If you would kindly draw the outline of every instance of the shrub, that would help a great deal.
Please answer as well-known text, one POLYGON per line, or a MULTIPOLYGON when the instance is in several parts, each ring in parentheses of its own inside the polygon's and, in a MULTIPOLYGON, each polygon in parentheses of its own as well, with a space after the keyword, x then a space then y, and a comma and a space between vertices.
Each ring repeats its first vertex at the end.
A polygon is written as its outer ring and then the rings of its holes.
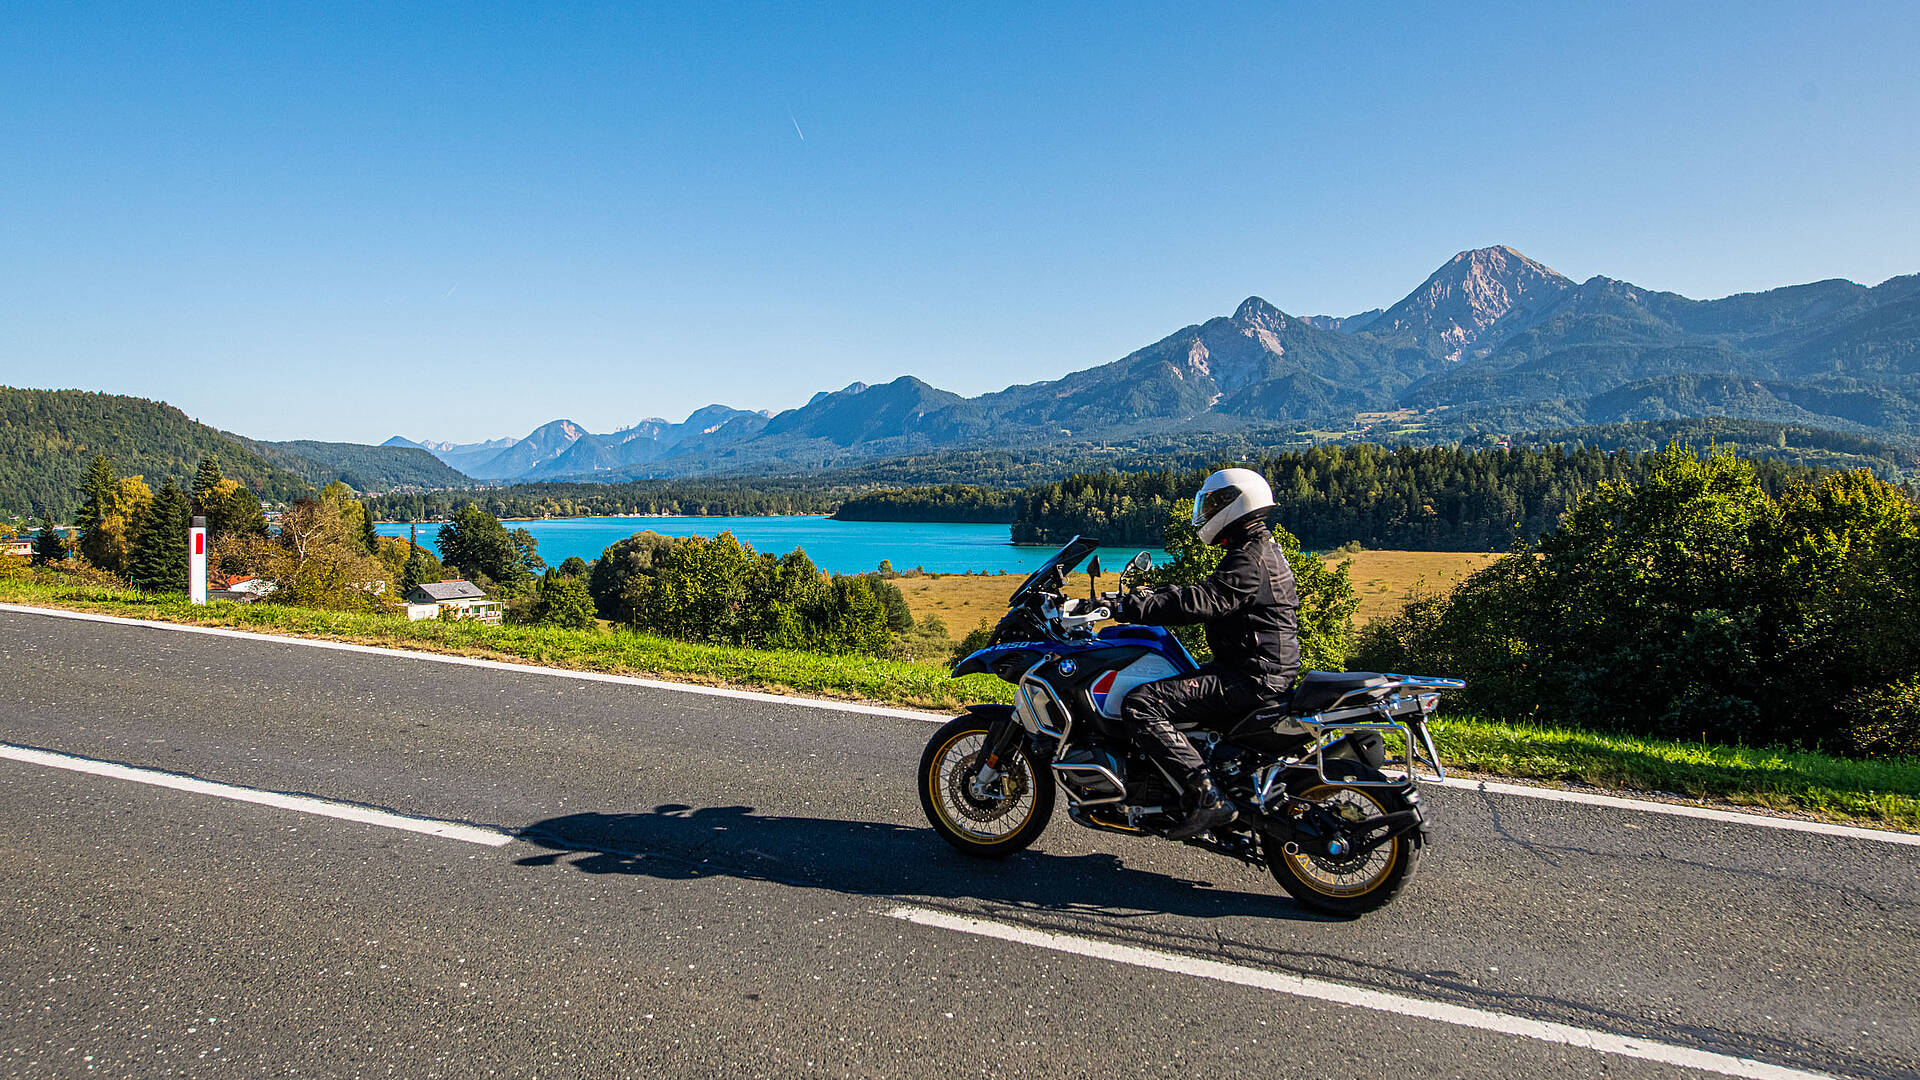
POLYGON ((914 622, 898 589, 874 574, 827 577, 798 549, 782 557, 756 552, 727 531, 716 537, 664 538, 642 533, 609 547, 595 566, 595 576, 608 588, 619 573, 626 575, 617 602, 610 604, 631 626, 681 640, 834 653, 887 654, 894 635, 912 630, 914 622))
POLYGON ((599 617, 617 622, 630 623, 635 622, 635 613, 629 603, 628 587, 636 577, 645 578, 651 575, 655 559, 671 547, 674 540, 658 533, 647 531, 632 535, 609 546, 592 565, 588 579, 588 587, 599 617))
POLYGON ((595 625, 593 600, 582 577, 560 573, 551 573, 541 581, 530 611, 530 621, 536 624, 571 629, 585 629, 595 625))
POLYGON ((1920 674, 1920 514, 1906 495, 1865 472, 1831 474, 1767 495, 1750 465, 1723 452, 1704 456, 1678 445, 1652 457, 1641 482, 1605 482, 1533 550, 1523 547, 1469 578, 1447 598, 1414 597, 1399 615, 1366 630, 1355 658, 1366 664, 1469 679, 1465 704, 1509 720, 1541 713, 1555 721, 1653 736, 1764 745, 1835 746, 1874 756, 1903 753, 1907 686, 1920 674))
POLYGON ((1860 692, 1847 701, 1845 707, 1847 718, 1836 750, 1852 756, 1876 758, 1920 758, 1920 675, 1860 692))

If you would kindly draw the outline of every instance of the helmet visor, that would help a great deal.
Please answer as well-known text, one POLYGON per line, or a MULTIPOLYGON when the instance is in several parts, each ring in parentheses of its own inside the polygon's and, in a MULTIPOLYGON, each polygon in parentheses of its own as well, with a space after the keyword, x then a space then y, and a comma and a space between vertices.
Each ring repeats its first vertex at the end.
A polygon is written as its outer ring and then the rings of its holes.
POLYGON ((1210 520, 1238 499, 1242 493, 1237 486, 1226 486, 1209 491, 1204 491, 1196 495, 1194 507, 1194 523, 1196 527, 1210 520))

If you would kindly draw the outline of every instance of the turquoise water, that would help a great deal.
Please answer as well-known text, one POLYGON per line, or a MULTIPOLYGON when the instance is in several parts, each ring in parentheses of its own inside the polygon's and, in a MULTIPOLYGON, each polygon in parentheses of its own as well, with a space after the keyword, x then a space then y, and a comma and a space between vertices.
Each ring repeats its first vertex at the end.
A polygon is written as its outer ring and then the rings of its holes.
MULTIPOLYGON (((815 564, 830 572, 851 573, 875 570, 883 559, 899 571, 917 567, 936 572, 1029 572, 1044 563, 1054 549, 1012 545, 1006 525, 888 522, 843 522, 820 516, 790 517, 686 517, 578 518, 507 522, 508 528, 525 528, 539 542, 539 553, 552 566, 573 555, 592 561, 610 544, 636 532, 649 530, 672 536, 713 536, 727 530, 757 550, 781 554, 803 547, 815 564)), ((1097 553, 1106 572, 1116 572, 1138 549, 1103 548, 1097 553)), ((420 525, 419 542, 432 549, 439 524, 420 525)), ((406 524, 384 524, 377 527, 382 535, 406 537, 406 524)), ((1151 551, 1156 563, 1166 562, 1164 551, 1151 551)))

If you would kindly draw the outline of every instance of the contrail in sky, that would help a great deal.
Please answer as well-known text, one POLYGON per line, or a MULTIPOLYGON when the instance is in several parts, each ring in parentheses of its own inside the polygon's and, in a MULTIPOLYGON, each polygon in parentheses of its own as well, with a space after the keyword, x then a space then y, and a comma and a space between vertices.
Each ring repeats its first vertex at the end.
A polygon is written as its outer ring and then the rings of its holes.
POLYGON ((805 136, 791 110, 790 111, 790 120, 792 121, 797 133, 803 142, 805 140, 805 136))

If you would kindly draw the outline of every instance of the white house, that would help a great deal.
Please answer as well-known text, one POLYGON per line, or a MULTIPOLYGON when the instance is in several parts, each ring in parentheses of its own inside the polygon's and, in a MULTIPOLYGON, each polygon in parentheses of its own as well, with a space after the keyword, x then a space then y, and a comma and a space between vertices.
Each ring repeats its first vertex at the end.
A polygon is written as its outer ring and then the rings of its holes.
POLYGON ((502 621, 503 603, 485 598, 484 592, 467 580, 450 579, 435 583, 424 583, 413 588, 404 597, 408 618, 414 621, 434 618, 471 619, 497 624, 502 621))

